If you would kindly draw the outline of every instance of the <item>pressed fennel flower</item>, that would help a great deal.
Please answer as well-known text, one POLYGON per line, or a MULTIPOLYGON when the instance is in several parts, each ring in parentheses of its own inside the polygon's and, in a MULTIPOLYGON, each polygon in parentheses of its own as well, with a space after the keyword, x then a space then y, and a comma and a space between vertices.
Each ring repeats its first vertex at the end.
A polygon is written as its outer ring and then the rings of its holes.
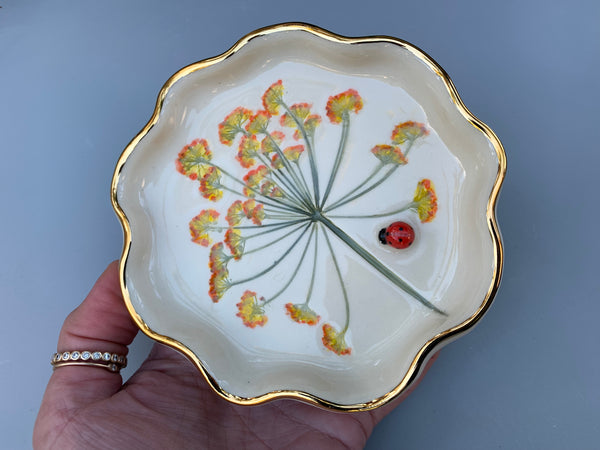
POLYGON ((192 239, 192 241, 205 247, 208 247, 212 242, 210 238, 209 233, 218 220, 219 214, 216 210, 208 209, 210 210, 203 210, 189 222, 189 228, 192 239))
POLYGON ((384 164, 392 164, 403 165, 407 163, 407 159, 406 158, 399 147, 390 145, 377 145, 370 151, 384 164))
POLYGON ((363 108, 363 100, 355 89, 350 89, 335 96, 330 97, 327 103, 326 109, 328 117, 332 123, 341 123, 344 116, 351 112, 357 113, 363 108))
POLYGON ((235 229, 230 228, 226 231, 224 241, 230 251, 233 258, 239 260, 242 256, 244 251, 245 241, 242 236, 240 231, 235 229))
POLYGON ((238 107, 231 112, 219 125, 219 138, 221 143, 225 145, 231 146, 237 135, 244 132, 244 125, 253 114, 251 110, 242 107, 238 107))
POLYGON ((327 323, 323 325, 322 329, 323 333, 322 341, 325 347, 335 353, 339 355, 347 355, 351 354, 351 348, 347 346, 345 339, 345 332, 339 332, 331 325, 327 323))
POLYGON ((185 146, 179 153, 176 162, 176 168, 179 172, 193 180, 203 177, 211 166, 209 162, 212 158, 212 154, 205 139, 195 139, 190 144, 185 146))
POLYGON ((316 325, 320 320, 320 316, 314 311, 305 304, 297 304, 287 303, 285 306, 286 312, 290 317, 293 321, 304 324, 312 325, 316 325))
POLYGON ((267 89, 263 95, 262 99, 263 107, 269 114, 274 115, 279 115, 279 107, 283 100, 283 96, 284 90, 282 80, 278 80, 278 81, 274 83, 267 89))
POLYGON ((422 223, 430 222, 434 219, 438 209, 437 198, 433 184, 429 179, 423 179, 418 183, 413 202, 414 204, 420 219, 422 223))
POLYGON ((199 190, 203 197, 211 201, 215 202, 221 199, 223 195, 220 182, 221 175, 218 169, 214 167, 210 167, 200 181, 200 185, 199 190))
POLYGON ((424 124, 412 121, 408 121, 400 124, 395 127, 392 133, 392 142, 395 144, 402 144, 408 141, 413 141, 421 137, 425 136, 429 134, 428 130, 424 124))
POLYGON ((237 304, 238 312, 236 315, 241 318, 243 322, 247 327, 254 328, 257 326, 263 326, 268 322, 268 317, 265 315, 264 308, 257 299, 256 293, 247 289, 241 297, 241 301, 237 304))

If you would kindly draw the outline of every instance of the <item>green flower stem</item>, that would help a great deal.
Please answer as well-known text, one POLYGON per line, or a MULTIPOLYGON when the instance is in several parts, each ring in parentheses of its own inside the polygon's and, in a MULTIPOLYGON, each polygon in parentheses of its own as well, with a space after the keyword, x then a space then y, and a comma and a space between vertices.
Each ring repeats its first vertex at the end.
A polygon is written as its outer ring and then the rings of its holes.
MULTIPOLYGON (((281 148, 269 132, 265 129, 265 134, 271 142, 277 153, 282 160, 286 169, 290 174, 296 183, 295 187, 299 194, 302 190, 301 196, 305 201, 307 205, 310 205, 310 193, 305 181, 303 186, 300 182, 300 179, 293 169, 294 168, 290 165, 281 148)), ((298 166, 298 171, 303 179, 303 174, 298 166)))
POLYGON ((269 266, 260 272, 248 278, 236 281, 232 281, 229 286, 233 286, 245 283, 256 279, 264 275, 270 271, 274 268, 292 251, 308 230, 311 224, 309 223, 304 229, 300 235, 288 249, 277 259, 269 266))
MULTIPOLYGON (((300 192, 302 185, 301 180, 295 172, 293 167, 290 162, 285 156, 285 155, 279 146, 274 142, 275 150, 281 160, 284 167, 293 179, 295 185, 300 192)), ((302 193, 302 197, 306 206, 310 209, 312 209, 310 197, 310 193, 302 193)), ((276 173, 280 170, 274 168, 273 172, 276 173)))
MULTIPOLYGON (((350 195, 358 190, 370 181, 379 171, 385 164, 380 163, 370 175, 359 185, 333 204, 324 210, 324 212, 330 211, 366 194, 384 182, 400 165, 395 165, 386 173, 382 179, 355 195, 348 198, 350 195)), ((414 143, 414 140, 409 142, 403 156, 407 157, 414 143)))
MULTIPOLYGON (((291 214, 297 214, 302 216, 306 216, 307 212, 301 210, 297 211, 288 207, 267 201, 263 200, 259 200, 259 203, 266 205, 270 207, 279 209, 283 212, 287 212, 291 214)), ((219 184, 218 187, 224 190, 246 199, 247 198, 244 194, 234 190, 225 185, 219 184)), ((269 196, 265 198, 271 199, 269 196)))
POLYGON ((268 179, 275 184, 278 188, 282 190, 283 196, 285 198, 287 197, 294 201, 295 204, 299 207, 304 209, 310 212, 311 208, 310 203, 307 202, 302 195, 298 193, 295 187, 291 188, 287 186, 287 182, 282 179, 282 174, 279 174, 275 169, 270 169, 269 173, 267 176, 268 179), (285 187, 286 189, 282 188, 285 187))
POLYGON ((325 229, 323 229, 323 233, 325 237, 328 247, 330 251, 342 290, 345 302, 346 318, 345 324, 343 328, 339 334, 344 335, 347 330, 349 326, 350 320, 350 310, 348 298, 346 289, 340 269, 337 260, 327 233, 325 229))
POLYGON ((290 277, 284 286, 276 293, 269 299, 264 302, 265 305, 271 302, 280 296, 290 285, 296 276, 303 262, 312 239, 315 229, 315 224, 313 224, 310 234, 305 247, 298 263, 295 269, 290 277))
MULTIPOLYGON (((243 182, 233 175, 223 169, 220 166, 212 165, 217 169, 224 174, 236 182, 247 188, 253 192, 257 195, 269 201, 261 200, 261 203, 268 204, 271 206, 270 201, 277 203, 283 208, 288 210, 292 210, 302 214, 308 212, 292 204, 290 204, 273 197, 269 197, 264 195, 259 191, 243 182)), ((228 188, 227 190, 236 194, 243 198, 247 198, 246 196, 238 192, 228 188)), ((226 186, 219 185, 224 188, 226 186)))
MULTIPOLYGON (((248 251, 244 251, 243 256, 254 253, 269 247, 277 243, 278 243, 285 238, 299 230, 306 225, 302 224, 301 225, 288 232, 275 240, 272 241, 266 244, 248 251)), ((266 232, 273 232, 277 230, 275 230, 269 230, 266 232)), ((249 238, 244 238, 245 241, 249 238)), ((252 236, 253 237, 257 235, 252 236)))
MULTIPOLYGON (((285 193, 289 195, 291 192, 295 192, 301 197, 300 193, 294 184, 290 182, 283 173, 279 181, 283 184, 291 191, 285 193)), ((270 161, 261 153, 257 151, 256 155, 266 167, 270 167, 270 161)), ((276 145, 276 143, 273 139, 268 131, 265 128, 259 131, 267 136, 268 136, 272 143, 276 145)), ((251 137, 253 134, 238 126, 238 130, 242 133, 247 137, 251 137)), ((304 205, 304 206, 309 207, 308 203, 301 201, 304 205)), ((298 204, 297 206, 302 206, 298 204)), ((300 200, 300 198, 297 199, 300 200)))
POLYGON ((340 207, 366 194, 371 191, 377 187, 389 178, 397 169, 400 165, 395 165, 389 169, 380 180, 373 184, 367 188, 352 196, 343 201, 338 202, 335 206, 330 206, 327 211, 331 211, 340 207))
POLYGON ((318 231, 315 235, 315 239, 314 252, 312 270, 311 279, 309 283, 309 287, 304 305, 308 305, 311 298, 315 280, 317 263, 318 251, 318 231))
POLYGON ((338 172, 339 167, 343 159, 345 151, 346 145, 350 122, 349 116, 348 112, 344 112, 342 119, 343 122, 342 127, 342 131, 337 153, 327 187, 322 200, 319 205, 324 206, 328 198, 332 188, 334 182, 338 172))
POLYGON ((299 162, 297 159, 294 163, 295 164, 298 171, 299 172, 302 183, 303 190, 308 193, 308 197, 310 200, 310 196, 309 192, 310 192, 304 173, 300 167, 299 162))
MULTIPOLYGON (((302 209, 300 205, 291 204, 275 198, 263 195, 260 191, 250 186, 219 166, 213 164, 213 166, 225 175, 230 178, 237 183, 250 190, 256 194, 264 199, 271 200, 279 204, 283 207, 288 210, 293 210, 297 212, 307 212, 302 209)), ((244 194, 228 189, 230 191, 244 198, 248 198, 244 194)), ((269 202, 260 201, 266 204, 269 202)), ((224 187, 223 184, 219 186, 224 187)))
POLYGON ((298 218, 298 215, 294 215, 272 214, 268 214, 268 212, 265 216, 265 219, 280 220, 293 220, 298 218))
POLYGON ((405 151, 403 153, 405 158, 407 157, 409 153, 412 148, 415 141, 414 139, 412 140, 410 140, 407 146, 405 151))
MULTIPOLYGON (((235 182, 247 188, 256 194, 264 198, 272 200, 280 204, 285 206, 289 209, 294 209, 298 212, 302 211, 301 205, 297 205, 288 203, 280 200, 263 195, 260 191, 248 185, 243 181, 239 179, 235 176, 221 167, 207 160, 207 164, 208 164, 215 168, 235 182)), ((236 193, 244 198, 246 198, 246 196, 240 193, 236 193)))
MULTIPOLYGON (((299 219, 299 220, 283 222, 276 223, 270 224, 252 225, 232 226, 234 227, 226 226, 209 226, 205 229, 212 231, 221 232, 231 228, 232 229, 248 229, 267 228, 282 227, 296 224, 302 222, 306 222, 308 219, 299 219)), ((270 232, 276 230, 267 230, 270 232)))
POLYGON ((314 204, 318 206, 320 197, 318 173, 313 147, 311 141, 310 141, 303 124, 299 119, 290 109, 285 102, 281 101, 281 105, 283 106, 286 111, 295 122, 302 135, 307 147, 311 169, 311 173, 313 185, 314 195, 314 204))
POLYGON ((356 242, 346 233, 325 216, 319 215, 317 219, 343 241, 347 245, 368 263, 391 282, 413 297, 423 305, 444 316, 448 314, 439 309, 425 298, 411 286, 397 275, 374 256, 356 242))
MULTIPOLYGON (((258 156, 261 161, 269 170, 269 175, 276 176, 277 180, 282 186, 278 185, 283 191, 286 196, 291 199, 294 199, 294 203, 299 207, 304 206, 305 209, 310 210, 310 204, 292 181, 289 180, 285 174, 278 171, 270 167, 271 163, 264 155, 258 153, 258 156), (283 190, 284 186, 287 190, 283 190)), ((270 181, 276 182, 272 177, 270 181)))
POLYGON ((299 223, 304 223, 309 219, 302 219, 298 220, 284 222, 281 224, 273 224, 263 225, 266 226, 273 227, 273 228, 253 234, 248 236, 244 236, 245 241, 246 240, 273 232, 292 226, 299 223))
POLYGON ((383 217, 398 214, 412 208, 413 209, 419 205, 415 202, 411 202, 399 209, 392 211, 378 214, 364 215, 330 215, 327 217, 334 218, 346 218, 369 219, 383 217))
MULTIPOLYGON (((290 200, 291 198, 290 193, 294 191, 298 192, 296 188, 293 183, 289 182, 284 175, 279 181, 286 186, 291 192, 285 192, 290 200)), ((256 152, 255 154, 258 159, 268 168, 270 167, 270 162, 261 152, 256 152)), ((251 137, 252 133, 249 132, 244 128, 239 125, 237 127, 238 132, 241 133, 247 137, 251 137)), ((275 143, 265 128, 260 131, 262 133, 269 136, 271 141, 275 143)), ((295 200, 296 206, 301 207, 301 205, 295 200)), ((304 202, 300 203, 304 203, 304 207, 309 205, 304 202)))
POLYGON ((324 208, 324 213, 334 208, 342 201, 343 201, 350 196, 367 184, 374 177, 378 174, 378 172, 386 165, 382 162, 380 162, 371 173, 369 176, 353 189, 346 194, 342 197, 326 208, 324 208))

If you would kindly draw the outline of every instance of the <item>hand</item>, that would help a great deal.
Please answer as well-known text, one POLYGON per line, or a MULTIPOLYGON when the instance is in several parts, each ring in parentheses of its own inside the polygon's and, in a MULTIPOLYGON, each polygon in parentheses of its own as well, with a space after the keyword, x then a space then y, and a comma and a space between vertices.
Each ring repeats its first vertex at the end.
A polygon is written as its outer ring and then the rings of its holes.
MULTIPOLYGON (((401 398, 377 410, 359 413, 336 413, 291 400, 278 400, 258 406, 239 406, 228 402, 214 393, 194 366, 176 351, 160 344, 155 344, 149 356, 136 373, 123 385, 121 375, 94 367, 66 366, 54 371, 47 387, 34 429, 33 440, 35 448, 93 448, 128 449, 145 448, 362 448, 377 423, 400 402, 401 398)), ((59 337, 58 351, 77 350, 101 350, 125 355, 138 330, 127 311, 119 288, 117 263, 112 263, 100 277, 84 302, 66 318, 59 337)))

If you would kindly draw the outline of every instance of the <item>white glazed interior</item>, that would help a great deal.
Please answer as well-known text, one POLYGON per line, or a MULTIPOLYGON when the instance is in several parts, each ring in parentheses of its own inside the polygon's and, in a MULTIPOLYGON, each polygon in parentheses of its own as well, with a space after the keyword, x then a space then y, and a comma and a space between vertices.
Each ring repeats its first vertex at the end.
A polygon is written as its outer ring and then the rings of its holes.
MULTIPOLYGON (((228 59, 186 75, 170 88, 157 123, 140 141, 123 166, 118 183, 117 199, 129 222, 132 241, 125 272, 126 284, 133 308, 154 333, 173 338, 192 350, 224 391, 247 399, 278 390, 302 391, 339 405, 366 403, 385 395, 400 383, 421 347, 435 336, 465 321, 479 309, 495 281, 495 251, 485 214, 500 162, 491 141, 459 112, 439 74, 402 46, 383 42, 351 45, 330 41, 304 31, 289 30, 253 39, 228 59), (347 285, 352 314, 347 339, 353 354, 340 357, 322 347, 320 328, 293 323, 284 313, 283 303, 301 300, 286 296, 267 310, 269 321, 263 328, 247 329, 235 315, 240 291, 230 292, 216 305, 208 297, 208 250, 190 241, 187 223, 201 210, 213 207, 198 194, 197 184, 175 171, 175 160, 182 147, 197 138, 207 138, 218 162, 228 165, 237 151, 218 145, 217 125, 237 105, 260 110, 260 97, 269 84, 283 79, 289 103, 308 101, 324 120, 316 135, 316 150, 336 145, 340 128, 327 122, 324 111, 328 96, 353 88, 364 98, 365 108, 353 118, 348 150, 332 199, 376 161, 369 151, 374 144, 385 143, 396 123, 411 120, 426 123, 432 132, 411 154, 395 190, 405 199, 411 200, 418 179, 429 178, 435 183, 440 207, 435 221, 424 225, 408 213, 401 218, 414 225, 418 237, 414 246, 400 253, 378 243, 377 231, 392 221, 388 218, 367 220, 340 219, 335 222, 379 259, 400 274, 448 316, 436 314, 388 282, 336 239, 332 238, 347 285)), ((329 252, 320 252, 318 284, 311 305, 325 321, 339 327, 345 314, 329 252)), ((402 204, 392 194, 366 196, 351 207, 358 209, 375 205, 382 211, 402 204)), ((250 287, 254 290, 264 290, 285 272, 279 271, 250 287)), ((265 266, 263 260, 244 260, 245 267, 265 266)), ((307 283, 307 275, 299 275, 297 287, 307 283)))

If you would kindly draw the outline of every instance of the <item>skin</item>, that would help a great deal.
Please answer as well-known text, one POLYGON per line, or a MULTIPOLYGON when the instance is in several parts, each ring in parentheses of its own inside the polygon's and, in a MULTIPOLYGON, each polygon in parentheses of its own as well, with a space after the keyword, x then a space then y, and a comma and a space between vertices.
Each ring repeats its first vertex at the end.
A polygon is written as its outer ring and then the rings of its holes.
MULTIPOLYGON (((133 376, 124 385, 120 375, 99 368, 65 366, 54 371, 48 384, 34 428, 33 443, 35 449, 108 448, 146 449, 151 448, 250 448, 362 448, 377 423, 406 397, 407 392, 389 404, 370 412, 352 413, 336 413, 291 400, 279 400, 253 407, 234 405, 216 395, 193 365, 176 351, 160 344, 155 344, 149 356, 133 376)), ((84 302, 67 317, 61 330, 57 348, 58 352, 89 349, 124 354, 139 330, 125 308, 118 281, 118 266, 113 262, 100 277, 84 302)))

